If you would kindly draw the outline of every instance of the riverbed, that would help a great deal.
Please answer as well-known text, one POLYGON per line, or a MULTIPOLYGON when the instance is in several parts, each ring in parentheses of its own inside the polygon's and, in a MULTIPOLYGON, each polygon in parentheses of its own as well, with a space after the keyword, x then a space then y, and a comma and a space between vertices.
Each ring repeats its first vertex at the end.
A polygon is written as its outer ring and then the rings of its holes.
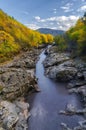
POLYGON ((83 120, 84 118, 82 116, 78 116, 76 115, 70 116, 60 115, 59 112, 60 110, 64 110, 66 106, 68 103, 73 104, 77 109, 82 108, 82 104, 81 104, 78 96, 74 94, 69 95, 67 90, 66 87, 67 84, 65 83, 59 83, 48 78, 44 75, 44 68, 42 63, 46 57, 43 50, 43 52, 40 54, 39 59, 36 65, 36 76, 38 79, 38 84, 41 91, 42 92, 36 93, 34 93, 28 96, 28 102, 30 103, 31 109, 30 107, 31 112, 31 116, 28 122, 28 130, 62 130, 60 124, 63 122, 67 124, 71 128, 77 126, 79 121, 83 120))

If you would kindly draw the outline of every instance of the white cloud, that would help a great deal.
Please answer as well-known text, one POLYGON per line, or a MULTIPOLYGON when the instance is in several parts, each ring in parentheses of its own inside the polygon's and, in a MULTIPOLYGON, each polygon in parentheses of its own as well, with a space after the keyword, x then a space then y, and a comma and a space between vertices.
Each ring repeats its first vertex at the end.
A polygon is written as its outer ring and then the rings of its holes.
POLYGON ((67 3, 66 6, 71 7, 73 4, 74 3, 67 3))
MULTIPOLYGON (((48 22, 47 21, 51 22, 49 21, 54 21, 58 22, 59 20, 59 22, 64 21, 71 21, 69 20, 74 21, 76 21, 78 18, 78 16, 71 15, 69 16, 63 16, 51 17, 44 20, 44 21, 48 22)), ((41 20, 40 19, 40 21, 41 21, 41 20)))
POLYGON ((86 5, 82 6, 76 11, 81 12, 86 11, 86 5))
POLYGON ((63 12, 69 12, 74 10, 71 8, 73 5, 73 3, 67 3, 65 6, 59 7, 65 11, 63 12))
POLYGON ((70 8, 66 6, 62 6, 61 9, 66 10, 68 10, 70 8))
POLYGON ((71 15, 69 16, 64 16, 50 17, 45 19, 41 19, 40 17, 40 19, 36 19, 36 23, 37 22, 41 25, 42 23, 42 27, 46 25, 46 27, 49 27, 50 25, 50 28, 55 28, 63 30, 67 30, 67 29, 75 24, 79 17, 80 16, 71 15))
POLYGON ((54 25, 55 24, 51 22, 50 25, 54 25))
POLYGON ((36 21, 37 20, 40 20, 40 17, 39 16, 35 16, 36 21))
POLYGON ((62 30, 63 28, 64 27, 60 25, 59 28, 60 29, 62 30))
POLYGON ((40 22, 46 22, 46 19, 40 19, 40 22))
POLYGON ((57 13, 57 9, 53 9, 53 13, 56 14, 57 13))
POLYGON ((64 11, 65 13, 74 11, 74 9, 69 9, 64 11))
POLYGON ((80 17, 72 15, 68 17, 70 19, 68 20, 73 20, 73 21, 78 19, 80 17))
POLYGON ((39 28, 41 27, 39 26, 38 26, 35 24, 24 24, 29 28, 35 30, 39 28))
POLYGON ((56 21, 56 18, 58 17, 52 17, 48 18, 45 20, 46 22, 49 21, 56 21))

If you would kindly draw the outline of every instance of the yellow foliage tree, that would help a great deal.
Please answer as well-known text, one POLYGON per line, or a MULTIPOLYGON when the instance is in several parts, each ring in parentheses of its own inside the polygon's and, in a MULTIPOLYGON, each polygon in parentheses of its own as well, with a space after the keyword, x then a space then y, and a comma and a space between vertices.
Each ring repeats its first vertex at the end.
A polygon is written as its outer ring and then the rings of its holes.
POLYGON ((1 55, 4 56, 9 55, 11 58, 11 54, 12 55, 16 52, 21 52, 21 50, 25 50, 29 49, 29 48, 34 46, 38 46, 43 43, 43 44, 45 43, 52 42, 52 36, 43 34, 41 34, 38 32, 30 29, 25 26, 19 22, 14 19, 14 18, 9 16, 1 10, 0 11, 0 44, 1 42, 0 47, 0 57, 1 55))
POLYGON ((51 34, 47 34, 47 37, 48 43, 52 43, 54 39, 54 38, 51 34))

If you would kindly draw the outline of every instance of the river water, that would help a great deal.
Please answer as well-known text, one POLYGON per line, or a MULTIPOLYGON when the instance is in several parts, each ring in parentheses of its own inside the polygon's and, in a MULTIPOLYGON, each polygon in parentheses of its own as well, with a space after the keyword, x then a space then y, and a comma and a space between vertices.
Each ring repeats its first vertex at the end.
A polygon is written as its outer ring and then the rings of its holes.
POLYGON ((67 90, 66 88, 66 84, 59 83, 52 80, 48 78, 44 75, 44 68, 42 63, 44 60, 46 56, 45 57, 44 51, 40 54, 39 59, 39 60, 36 65, 36 76, 38 79, 38 84, 41 90, 42 91, 38 93, 34 93, 28 96, 28 102, 30 103, 31 109, 31 116, 28 122, 28 130, 62 130, 60 125, 62 122, 67 123, 70 128, 77 126, 79 121, 83 120, 83 118, 82 116, 78 116, 74 115, 75 116, 70 116, 60 115, 59 112, 60 110, 64 110, 67 104, 70 103, 77 107, 78 108, 82 108, 81 104, 77 96, 74 94, 69 95, 67 90))

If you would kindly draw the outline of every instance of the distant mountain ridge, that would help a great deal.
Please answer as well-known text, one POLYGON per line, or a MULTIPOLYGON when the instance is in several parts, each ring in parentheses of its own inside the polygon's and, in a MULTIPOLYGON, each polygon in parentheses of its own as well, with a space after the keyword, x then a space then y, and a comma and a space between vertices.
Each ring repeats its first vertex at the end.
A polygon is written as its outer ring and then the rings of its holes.
POLYGON ((61 34, 65 33, 64 32, 63 30, 56 30, 48 28, 40 28, 35 31, 37 31, 41 33, 54 35, 55 36, 61 34))

